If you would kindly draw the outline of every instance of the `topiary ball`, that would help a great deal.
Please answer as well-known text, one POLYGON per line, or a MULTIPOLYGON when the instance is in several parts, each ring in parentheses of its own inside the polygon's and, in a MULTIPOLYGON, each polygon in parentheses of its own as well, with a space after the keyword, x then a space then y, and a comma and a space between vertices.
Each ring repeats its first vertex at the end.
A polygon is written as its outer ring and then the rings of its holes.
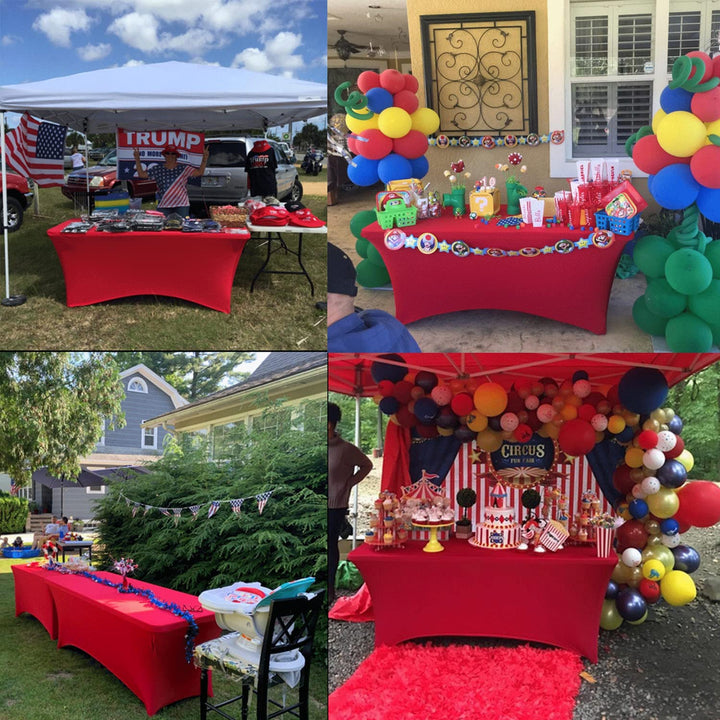
POLYGON ((635 322, 640 329, 651 335, 664 336, 667 319, 651 312, 647 307, 644 295, 637 298, 632 309, 632 315, 635 322))
POLYGON ((368 248, 370 244, 368 240, 364 238, 360 238, 356 240, 355 249, 357 253, 361 258, 366 259, 368 252, 368 248))
POLYGON ((645 300, 647 309, 654 314, 663 318, 671 318, 681 313, 686 309, 688 300, 686 295, 680 293, 673 289, 665 278, 652 278, 648 282, 645 294, 645 300))
POLYGON ((674 352, 708 352, 713 344, 713 335, 711 327, 704 321, 690 312, 685 312, 667 321, 665 337, 670 350, 674 352))
POLYGON ((708 244, 705 250, 705 256, 711 264, 713 271, 713 277, 720 280, 720 238, 708 244))
POLYGON ((390 278, 386 268, 378 265, 366 259, 361 261, 356 268, 357 276, 357 283, 363 287, 370 288, 382 287, 390 284, 390 278))
POLYGON ((675 250, 675 248, 667 238, 656 235, 647 235, 637 240, 633 253, 633 259, 638 268, 649 278, 655 278, 664 277, 665 273, 665 263, 675 250))
POLYGON ((690 311, 711 326, 720 324, 720 280, 714 278, 707 289, 700 293, 689 297, 688 302, 688 307, 690 311))
POLYGON ((686 295, 698 294, 708 288, 713 276, 713 269, 709 260, 699 251, 689 248, 681 248, 673 253, 667 260, 665 266, 665 275, 670 286, 675 290, 686 295))

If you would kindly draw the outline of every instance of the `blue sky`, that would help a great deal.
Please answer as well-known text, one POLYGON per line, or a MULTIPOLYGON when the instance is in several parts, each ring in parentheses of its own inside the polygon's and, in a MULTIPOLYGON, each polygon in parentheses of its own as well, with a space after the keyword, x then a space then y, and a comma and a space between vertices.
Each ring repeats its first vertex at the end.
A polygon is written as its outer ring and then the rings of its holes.
POLYGON ((109 67, 174 60, 215 64, 325 83, 327 71, 326 52, 327 33, 326 0, 143 0, 0 0, 0 86, 50 78, 109 67))

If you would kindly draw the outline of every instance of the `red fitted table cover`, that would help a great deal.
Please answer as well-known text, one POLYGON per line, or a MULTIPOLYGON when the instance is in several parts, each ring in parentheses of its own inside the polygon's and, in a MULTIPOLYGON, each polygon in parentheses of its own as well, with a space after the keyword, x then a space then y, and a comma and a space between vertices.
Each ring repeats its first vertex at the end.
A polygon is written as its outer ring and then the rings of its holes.
POLYGON ((70 307, 81 306, 134 295, 163 295, 194 302, 225 313, 230 313, 231 292, 236 269, 248 238, 232 233, 201 233, 173 231, 115 233, 92 231, 84 234, 62 233, 64 227, 75 219, 49 229, 47 233, 54 245, 63 270, 66 286, 66 304, 70 307))
POLYGON ((402 549, 375 550, 363 544, 347 556, 360 570, 371 594, 375 618, 375 645, 394 644, 413 638, 440 636, 490 636, 542 642, 577 652, 596 663, 598 633, 601 609, 608 581, 617 558, 597 558, 594 547, 568 547, 556 553, 537 554, 531 551, 477 549, 464 540, 451 539, 443 542, 444 552, 423 553, 424 541, 411 541, 402 549))
POLYGON ((57 639, 57 619, 55 611, 55 607, 49 587, 46 581, 46 577, 49 573, 43 570, 39 565, 35 566, 24 564, 11 565, 14 579, 16 617, 25 612, 31 614, 44 626, 52 639, 57 639))
MULTIPOLYGON (((56 614, 58 647, 70 645, 79 648, 94 658, 123 682, 144 704, 149 716, 166 705, 200 694, 200 671, 185 660, 185 635, 190 627, 186 620, 154 606, 143 597, 130 593, 122 593, 81 576, 65 575, 40 569, 35 572, 43 576, 53 600, 56 614)), ((199 627, 195 645, 217 637, 221 634, 213 613, 202 609, 196 596, 131 579, 130 584, 140 589, 150 589, 158 600, 172 602, 192 613, 199 627)), ((117 583, 121 582, 120 575, 98 571, 97 576, 117 583)))
MULTIPOLYGON (((472 255, 462 258, 438 251, 426 256, 416 249, 389 250, 384 243, 385 230, 374 222, 361 232, 381 254, 392 281, 397 318, 404 323, 443 313, 474 309, 503 309, 523 312, 565 322, 603 335, 606 331, 607 308, 615 271, 624 246, 631 237, 616 235, 612 246, 605 248, 576 249, 567 254, 553 253, 529 257, 493 257, 472 255)), ((488 224, 466 217, 454 218, 447 208, 442 217, 420 221, 414 226, 402 228, 405 234, 418 236, 426 231, 434 234, 440 242, 462 240, 471 248, 497 248, 505 250, 519 250, 525 247, 554 246, 561 238, 576 241, 588 237, 592 231, 570 230, 563 226, 518 229, 497 227, 495 217, 488 224)))

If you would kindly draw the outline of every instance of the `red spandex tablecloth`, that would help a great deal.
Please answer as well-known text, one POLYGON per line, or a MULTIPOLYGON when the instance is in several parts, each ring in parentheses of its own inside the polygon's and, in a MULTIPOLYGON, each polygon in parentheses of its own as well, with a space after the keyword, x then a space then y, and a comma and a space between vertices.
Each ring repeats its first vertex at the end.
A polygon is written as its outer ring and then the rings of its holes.
POLYGON ((86 305, 134 295, 164 295, 197 303, 225 313, 230 313, 231 292, 236 269, 248 238, 232 233, 185 233, 176 231, 115 233, 93 231, 83 234, 60 232, 72 220, 47 230, 59 257, 66 283, 66 304, 71 307, 86 305))
MULTIPOLYGON (((523 312, 565 322, 603 335, 606 331, 607 308, 615 271, 623 248, 631 236, 616 235, 610 247, 577 249, 565 254, 554 252, 530 257, 514 256, 492 257, 488 255, 460 257, 438 250, 428 256, 415 249, 389 250, 384 243, 385 231, 375 222, 361 232, 381 254, 392 281, 397 318, 404 323, 439 314, 472 309, 503 309, 523 312)), ((518 229, 498 227, 494 217, 489 224, 466 217, 455 219, 447 208, 441 218, 424 220, 402 230, 417 237, 426 232, 434 234, 439 241, 463 241, 471 248, 495 248, 507 251, 553 246, 561 239, 576 241, 589 237, 591 230, 569 230, 563 226, 518 229)))
MULTIPOLYGON (((166 705, 200 694, 200 671, 185 659, 185 636, 189 627, 186 620, 151 604, 147 599, 93 582, 85 577, 51 572, 38 567, 13 566, 15 578, 16 613, 23 611, 34 613, 32 608, 38 609, 41 615, 48 615, 48 607, 37 608, 27 594, 45 586, 44 602, 50 594, 56 620, 58 647, 70 645, 79 648, 97 660, 124 683, 144 704, 149 716, 166 705)), ((175 604, 191 612, 199 627, 196 644, 218 637, 221 633, 213 613, 202 609, 196 596, 131 579, 130 584, 137 588, 151 590, 157 599, 175 604)), ((118 583, 122 580, 117 574, 98 572, 97 576, 118 583)))
POLYGON ((375 618, 375 645, 394 644, 413 638, 440 636, 492 636, 542 642, 578 652, 595 662, 601 607, 610 576, 617 558, 597 558, 594 547, 568 547, 556 553, 537 554, 530 551, 477 549, 464 540, 452 539, 443 543, 445 551, 436 553, 423 552, 425 542, 411 541, 402 549, 376 550, 366 544, 357 548, 347 556, 360 570, 371 594, 375 618))
POLYGON ((14 578, 16 617, 25 612, 34 616, 45 628, 52 639, 57 639, 57 619, 53 599, 45 577, 49 574, 38 567, 25 564, 16 564, 11 566, 14 578))

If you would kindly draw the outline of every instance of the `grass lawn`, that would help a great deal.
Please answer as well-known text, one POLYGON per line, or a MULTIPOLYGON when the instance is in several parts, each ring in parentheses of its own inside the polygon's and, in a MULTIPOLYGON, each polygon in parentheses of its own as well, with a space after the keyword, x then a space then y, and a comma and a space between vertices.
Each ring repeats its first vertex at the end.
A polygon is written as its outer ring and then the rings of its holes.
MULTIPOLYGON (((29 209, 21 230, 9 235, 10 295, 27 295, 27 303, 18 307, 0 307, 0 346, 10 349, 76 349, 115 350, 123 348, 177 350, 196 349, 323 350, 327 347, 325 313, 315 308, 315 303, 325 299, 326 277, 326 237, 306 236, 303 243, 303 262, 315 285, 315 297, 311 296, 309 285, 302 275, 265 275, 258 280, 253 293, 249 291, 251 280, 264 261, 265 248, 252 238, 245 246, 233 283, 231 313, 227 315, 192 303, 161 296, 132 297, 84 307, 68 308, 65 304, 65 282, 56 252, 46 233, 47 229, 76 215, 71 201, 62 196, 59 188, 40 189, 40 209, 42 217, 36 218, 29 209)), ((305 195, 302 202, 323 220, 327 218, 326 193, 319 195, 305 195)), ((275 252, 268 268, 286 270, 298 270, 295 256, 275 252)), ((0 260, 0 287, 5 295, 4 266, 0 260)), ((315 182, 319 177, 301 175, 299 179, 315 182)))
MULTIPOLYGON (((58 648, 38 620, 27 614, 15 618, 13 576, 10 568, 12 564, 27 561, 1 559, 0 564, 0 666, 0 719, 5 720, 57 720, 62 717, 77 720, 147 720, 147 714, 140 700, 113 675, 91 657, 72 647, 58 648)), ((314 663, 311 678, 310 716, 312 720, 325 720, 327 716, 327 668, 321 659, 314 663)), ((199 698, 190 698, 161 709, 154 717, 160 720, 196 720, 199 716, 199 698)), ((213 684, 216 700, 238 695, 239 685, 223 678, 220 673, 214 673, 213 684)), ((289 703, 297 696, 294 690, 288 690, 287 697, 289 703)), ((239 704, 227 709, 239 715, 239 704)), ((281 701, 282 685, 274 689, 281 701)), ((255 703, 253 698, 250 714, 254 717, 255 703)))

